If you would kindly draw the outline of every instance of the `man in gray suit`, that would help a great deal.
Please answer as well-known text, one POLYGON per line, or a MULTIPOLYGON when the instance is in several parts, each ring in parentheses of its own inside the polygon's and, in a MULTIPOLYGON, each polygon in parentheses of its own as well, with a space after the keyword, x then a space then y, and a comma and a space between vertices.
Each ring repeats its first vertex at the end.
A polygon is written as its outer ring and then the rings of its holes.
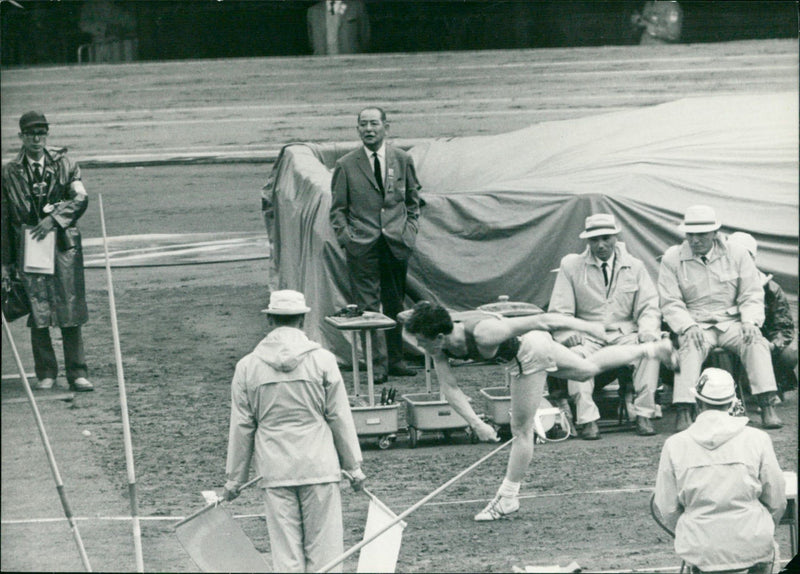
POLYGON ((309 8, 307 14, 307 23, 309 40, 314 54, 319 55, 353 54, 365 52, 369 49, 370 33, 369 19, 363 1, 357 0, 327 0, 318 2, 309 8))
MULTIPOLYGON (((389 127, 384 110, 370 106, 359 112, 357 130, 364 145, 337 160, 332 179, 331 223, 338 241, 346 255, 353 301, 365 310, 379 311, 382 304, 384 314, 394 319, 403 308, 408 260, 415 246, 420 210, 420 188, 412 158, 406 152, 384 142, 389 127)), ((375 351, 375 382, 384 383, 388 376, 409 376, 415 374, 403 361, 401 327, 384 332, 376 332, 375 351)))

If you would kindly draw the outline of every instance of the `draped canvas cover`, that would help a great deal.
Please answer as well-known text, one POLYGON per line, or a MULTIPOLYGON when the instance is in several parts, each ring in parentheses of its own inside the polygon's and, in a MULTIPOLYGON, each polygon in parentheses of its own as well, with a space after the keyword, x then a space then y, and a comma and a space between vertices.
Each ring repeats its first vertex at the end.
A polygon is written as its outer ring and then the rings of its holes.
MULTIPOLYGON (((553 271, 566 253, 583 251, 586 242, 578 238, 586 216, 599 211, 614 213, 622 232, 620 236, 632 254, 643 260, 655 281, 661 253, 684 238, 677 228, 686 207, 695 204, 711 205, 724 225, 721 232, 747 231, 759 242, 758 265, 765 272, 772 273, 793 300, 798 290, 798 93, 684 99, 657 106, 570 120, 543 123, 501 135, 429 140, 411 147, 425 199, 416 250, 409 267, 409 293, 412 299, 427 298, 459 311, 495 300, 500 295, 546 307, 555 278, 553 271)), ((284 148, 274 168, 264 197, 275 219, 268 219, 280 287, 302 290, 313 308, 306 321, 307 333, 345 360, 350 356, 348 341, 321 319, 350 302, 344 255, 336 243, 329 222, 331 174, 336 160, 359 144, 346 145, 292 144, 284 148)))

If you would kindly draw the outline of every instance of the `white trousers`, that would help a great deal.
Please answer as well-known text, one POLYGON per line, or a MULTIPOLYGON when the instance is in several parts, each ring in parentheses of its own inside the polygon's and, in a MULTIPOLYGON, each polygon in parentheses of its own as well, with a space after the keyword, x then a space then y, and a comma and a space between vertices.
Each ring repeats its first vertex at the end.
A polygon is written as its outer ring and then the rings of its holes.
POLYGON ((712 348, 720 347, 738 354, 747 373, 753 395, 777 390, 776 382, 772 365, 771 353, 766 339, 761 335, 749 345, 744 343, 740 323, 731 323, 724 332, 713 326, 701 328, 705 341, 703 348, 699 349, 687 341, 685 336, 680 336, 679 358, 680 372, 674 375, 673 403, 695 403, 695 399, 689 392, 689 388, 694 386, 699 378, 701 367, 712 348))
MULTIPOLYGON (((265 512, 273 562, 274 572, 316 572, 327 563, 343 554, 343 532, 340 485, 336 482, 265 489, 265 512)), ((330 572, 342 572, 340 564, 330 572)))
MULTIPOLYGON (((633 415, 652 419, 655 413, 655 396, 658 380, 660 363, 658 359, 644 358, 632 364, 634 368, 633 379, 634 390, 633 415)), ((568 392, 576 407, 576 424, 583 424, 597 420, 601 417, 599 411, 592 397, 595 386, 594 378, 586 381, 568 380, 568 392)), ((584 357, 588 357, 602 348, 609 345, 632 345, 639 344, 637 333, 625 334, 605 343, 584 337, 584 343, 569 349, 584 357)))

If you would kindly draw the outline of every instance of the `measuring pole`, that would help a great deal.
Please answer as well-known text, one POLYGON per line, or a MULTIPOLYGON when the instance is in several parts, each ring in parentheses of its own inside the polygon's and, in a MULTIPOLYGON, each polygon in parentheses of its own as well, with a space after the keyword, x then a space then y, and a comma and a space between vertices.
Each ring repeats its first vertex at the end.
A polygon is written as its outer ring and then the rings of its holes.
POLYGON ((98 197, 105 258, 105 263, 110 310, 110 314, 115 355, 117 376, 119 390, 124 444, 133 530, 135 556, 137 572, 144 572, 141 536, 141 529, 138 514, 138 505, 136 493, 136 485, 132 445, 125 383, 117 320, 114 294, 102 198, 102 193, 98 197))
POLYGON ((8 324, 4 314, 2 314, 2 324, 9 344, 12 350, 20 375, 26 393, 33 412, 37 427, 44 446, 50 467, 56 484, 56 488, 65 514, 69 524, 86 572, 91 572, 92 570, 84 545, 67 499, 60 473, 41 417, 21 360, 8 324))

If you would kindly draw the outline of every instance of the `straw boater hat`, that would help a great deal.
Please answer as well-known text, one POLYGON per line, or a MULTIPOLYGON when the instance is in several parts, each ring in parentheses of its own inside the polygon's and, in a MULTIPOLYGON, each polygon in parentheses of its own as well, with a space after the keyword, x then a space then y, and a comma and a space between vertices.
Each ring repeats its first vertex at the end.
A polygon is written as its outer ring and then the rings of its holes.
POLYGON ((690 207, 686 210, 683 223, 679 224, 679 229, 685 233, 704 233, 718 230, 721 226, 721 222, 717 218, 713 208, 705 205, 696 205, 690 207))
POLYGON ((621 230, 616 225, 614 217, 610 214, 601 213, 588 216, 585 220, 585 231, 579 235, 580 238, 585 239, 598 236, 618 234, 621 230))
POLYGON ((306 304, 305 298, 302 293, 292 290, 281 290, 271 292, 269 306, 260 312, 275 315, 299 315, 308 313, 310 309, 306 304))
POLYGON ((697 399, 706 403, 714 405, 725 405, 730 403, 735 400, 735 384, 733 378, 727 371, 716 368, 707 368, 702 373, 695 387, 689 389, 690 393, 697 399))

